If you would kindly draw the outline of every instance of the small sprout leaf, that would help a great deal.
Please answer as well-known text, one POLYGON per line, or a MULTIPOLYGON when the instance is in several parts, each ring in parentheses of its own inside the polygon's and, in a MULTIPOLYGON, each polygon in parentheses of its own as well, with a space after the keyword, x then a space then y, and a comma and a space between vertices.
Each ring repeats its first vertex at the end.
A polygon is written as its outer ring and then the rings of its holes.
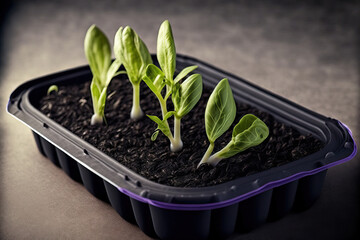
POLYGON ((137 48, 136 49, 135 40, 135 34, 133 30, 129 27, 125 27, 122 32, 121 40, 122 44, 122 47, 120 51, 122 51, 120 60, 122 61, 126 70, 128 74, 129 80, 134 84, 142 80, 139 71, 142 66, 142 63, 140 55, 137 48))
POLYGON ((108 86, 113 77, 114 77, 119 74, 121 73, 117 72, 120 66, 121 66, 121 62, 117 59, 113 61, 108 70, 107 73, 106 83, 105 86, 108 86))
POLYGON ((176 63, 176 51, 171 26, 168 20, 165 20, 161 25, 159 31, 157 41, 157 58, 161 68, 163 71, 167 79, 173 81, 173 76, 175 71, 176 63))
POLYGON ((247 150, 248 148, 256 146, 260 144, 267 138, 269 134, 269 130, 265 123, 252 114, 248 114, 241 118, 238 124, 234 127, 233 132, 233 136, 231 141, 228 145, 227 151, 221 151, 215 156, 222 158, 227 158, 231 157, 240 152, 247 150))
POLYGON ((150 89, 155 95, 159 97, 158 95, 161 93, 159 92, 157 87, 155 86, 153 82, 149 77, 145 76, 144 75, 143 80, 150 89))
POLYGON ((157 129, 158 130, 162 131, 164 135, 168 137, 169 136, 171 135, 171 132, 168 125, 166 123, 166 119, 164 120, 159 119, 157 116, 147 115, 151 120, 158 124, 157 129))
POLYGON ((160 119, 156 116, 151 115, 147 115, 151 120, 158 124, 162 124, 162 120, 160 119))
POLYGON ((178 116, 181 118, 190 112, 200 99, 202 94, 203 86, 202 82, 202 78, 200 74, 194 74, 190 76, 180 85, 179 94, 178 94, 180 99, 178 108, 175 108, 178 116))
POLYGON ((178 112, 180 107, 181 101, 181 87, 179 83, 175 83, 177 84, 173 84, 171 88, 172 99, 172 103, 173 101, 175 111, 178 112))
POLYGON ((174 80, 174 83, 176 83, 180 81, 185 77, 191 72, 197 68, 199 67, 195 65, 194 66, 190 66, 185 68, 178 74, 174 80))
POLYGON ((98 105, 98 100, 100 97, 100 92, 98 88, 96 82, 95 84, 94 78, 96 78, 97 77, 93 77, 93 81, 91 83, 90 87, 92 99, 94 112, 95 114, 99 114, 98 105))
POLYGON ((130 81, 134 84, 140 82, 146 68, 148 64, 152 64, 152 59, 150 54, 145 44, 133 29, 128 26, 124 28, 120 27, 115 36, 114 45, 114 50, 116 58, 120 60, 124 65, 129 77, 130 81))
POLYGON ((262 123, 262 121, 252 114, 246 114, 241 118, 239 122, 234 128, 232 134, 232 138, 234 139, 240 134, 251 127, 254 123, 256 120, 260 120, 262 123))
POLYGON ((212 143, 226 131, 227 131, 233 122, 235 118, 236 112, 236 107, 232 92, 227 78, 223 78, 217 85, 213 91, 208 101, 205 112, 205 123, 206 133, 208 138, 212 143))
POLYGON ((171 111, 167 113, 164 117, 163 121, 165 121, 169 118, 175 114, 175 111, 171 111))
POLYGON ((149 64, 146 69, 145 72, 145 76, 143 77, 145 82, 150 88, 154 93, 161 93, 162 88, 165 86, 164 79, 164 74, 158 67, 153 64, 149 64), (150 87, 148 83, 150 81, 155 88, 154 90, 150 87))
POLYGON ((99 112, 103 113, 105 108, 105 106, 107 95, 107 88, 105 88, 107 87, 103 88, 100 94, 98 101, 98 108, 99 112))
POLYGON ((159 133, 159 130, 154 130, 156 131, 152 134, 151 139, 151 141, 155 141, 156 140, 159 133))
POLYGON ((124 57, 120 55, 124 54, 123 53, 122 38, 123 27, 120 27, 116 33, 114 39, 114 45, 113 50, 114 48, 114 54, 116 59, 121 59, 124 57))
POLYGON ((56 85, 52 85, 48 88, 47 92, 47 96, 48 95, 52 94, 50 93, 54 91, 57 92, 58 92, 58 86, 56 85))
POLYGON ((96 26, 92 25, 87 32, 84 42, 84 47, 86 58, 87 58, 92 72, 101 82, 102 86, 105 85, 107 71, 111 63, 111 51, 110 44, 107 38, 103 32, 96 26))
POLYGON ((137 34, 135 36, 135 43, 136 47, 138 50, 141 58, 142 64, 142 65, 139 71, 140 72, 140 76, 143 76, 145 70, 148 65, 153 63, 152 60, 151 56, 146 45, 145 44, 137 34))
POLYGON ((114 76, 114 77, 119 75, 122 74, 127 74, 127 72, 125 71, 119 71, 115 73, 114 76))

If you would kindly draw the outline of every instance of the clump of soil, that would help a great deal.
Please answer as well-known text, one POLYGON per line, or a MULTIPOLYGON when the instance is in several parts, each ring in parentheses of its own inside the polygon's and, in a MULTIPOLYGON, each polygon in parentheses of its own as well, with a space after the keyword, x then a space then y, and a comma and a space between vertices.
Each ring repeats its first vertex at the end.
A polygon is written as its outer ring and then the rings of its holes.
MULTIPOLYGON (((182 119, 182 139, 184 143, 184 149, 177 153, 172 153, 169 148, 169 141, 161 132, 156 141, 152 142, 150 138, 157 125, 146 117, 139 121, 130 120, 130 115, 132 100, 132 88, 130 82, 124 78, 115 78, 111 83, 108 89, 108 97, 105 109, 107 125, 97 126, 90 125, 90 120, 93 112, 89 86, 89 82, 75 85, 59 86, 59 91, 43 97, 39 104, 39 109, 46 115, 127 167, 148 179, 166 185, 181 187, 198 187, 215 185, 288 163, 320 150, 323 146, 322 142, 310 135, 302 135, 294 128, 277 121, 269 114, 243 103, 237 103, 237 116, 234 122, 234 126, 244 114, 251 113, 258 117, 266 123, 270 131, 269 137, 260 145, 249 149, 230 158, 222 161, 215 167, 205 164, 197 169, 197 165, 205 152, 209 144, 206 135, 204 125, 204 114, 207 101, 212 89, 204 88, 202 98, 194 109, 182 119)), ((159 103, 154 95, 144 83, 141 83, 141 106, 145 114, 161 116, 159 103)), ((233 125, 225 134, 216 141, 214 152, 225 146, 231 138, 233 125)), ((168 109, 172 109, 170 102, 168 109)), ((172 121, 170 125, 172 130, 172 121)))

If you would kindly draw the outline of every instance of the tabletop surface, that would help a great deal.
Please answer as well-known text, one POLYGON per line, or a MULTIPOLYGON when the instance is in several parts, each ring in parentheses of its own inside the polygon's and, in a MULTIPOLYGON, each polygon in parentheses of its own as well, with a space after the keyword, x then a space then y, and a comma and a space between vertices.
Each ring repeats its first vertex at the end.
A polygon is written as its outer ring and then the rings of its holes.
MULTIPOLYGON (((73 1, 63 0, 53 4, 47 1, 18 1, 2 6, 0 32, 0 87, 1 91, 0 160, 0 239, 149 239, 139 228, 125 221, 107 204, 95 198, 81 185, 68 178, 64 172, 45 159, 37 150, 30 129, 4 112, 11 92, 20 84, 30 79, 82 65, 87 64, 83 50, 83 40, 88 27, 95 22, 112 39, 119 26, 130 25, 135 29, 152 52, 156 51, 157 30, 163 20, 169 19, 172 25, 177 51, 204 61, 232 73, 321 114, 340 120, 350 126, 358 144, 360 131, 359 110, 360 52, 359 1, 348 1, 344 3, 337 1, 304 1, 288 4, 270 1, 179 1, 73 1)), ((266 224, 252 232, 244 234, 235 233, 229 239, 358 239, 360 191, 359 157, 357 155, 353 160, 328 170, 321 197, 311 209, 300 213, 292 213, 280 220, 266 224)))

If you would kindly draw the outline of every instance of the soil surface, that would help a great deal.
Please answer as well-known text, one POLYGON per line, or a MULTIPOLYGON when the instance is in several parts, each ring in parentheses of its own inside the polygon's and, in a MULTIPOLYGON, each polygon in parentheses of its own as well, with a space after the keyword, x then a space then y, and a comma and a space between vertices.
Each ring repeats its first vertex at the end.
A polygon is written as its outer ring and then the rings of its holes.
MULTIPOLYGON (((204 164, 197 168, 198 164, 206 150, 209 143, 206 136, 204 125, 204 114, 207 101, 212 89, 204 88, 202 98, 192 111, 182 119, 181 133, 184 145, 183 150, 177 153, 171 153, 169 140, 161 132, 154 143, 150 138, 156 128, 156 124, 146 117, 139 121, 130 120, 130 115, 132 100, 132 86, 128 80, 120 77, 112 80, 108 90, 108 95, 105 110, 107 125, 97 126, 90 125, 90 120, 93 113, 89 82, 77 85, 59 86, 59 91, 46 95, 40 100, 39 109, 46 115, 127 167, 150 180, 167 185, 181 187, 200 187, 218 184, 288 163, 320 150, 324 144, 319 140, 310 135, 304 136, 295 129, 275 120, 271 115, 243 103, 237 103, 237 115, 232 127, 215 142, 214 153, 222 148, 231 140, 232 128, 244 114, 251 113, 258 117, 266 123, 270 131, 269 137, 261 144, 220 162, 216 167, 204 164)), ((145 114, 161 116, 159 103, 154 95, 143 82, 141 88, 141 106, 145 114)), ((172 110, 170 102, 167 109, 172 110)), ((171 119, 170 126, 173 132, 171 119)))

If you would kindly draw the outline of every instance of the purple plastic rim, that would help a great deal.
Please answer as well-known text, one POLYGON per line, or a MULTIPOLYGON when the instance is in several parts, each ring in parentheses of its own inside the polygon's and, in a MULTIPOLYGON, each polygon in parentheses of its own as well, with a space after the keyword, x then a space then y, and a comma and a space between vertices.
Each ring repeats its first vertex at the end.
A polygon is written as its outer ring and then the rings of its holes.
POLYGON ((123 188, 118 187, 118 190, 129 197, 141 202, 149 204, 153 206, 165 209, 174 210, 190 211, 209 210, 226 207, 237 203, 254 196, 271 189, 285 184, 296 180, 306 176, 313 175, 334 166, 341 164, 350 160, 356 155, 357 151, 357 147, 355 142, 353 138, 351 130, 344 124, 338 121, 349 133, 354 144, 354 150, 348 157, 312 170, 300 172, 285 178, 267 183, 260 187, 254 190, 238 196, 234 198, 219 202, 214 203, 196 204, 184 204, 170 203, 162 202, 145 198, 127 190, 123 188))

